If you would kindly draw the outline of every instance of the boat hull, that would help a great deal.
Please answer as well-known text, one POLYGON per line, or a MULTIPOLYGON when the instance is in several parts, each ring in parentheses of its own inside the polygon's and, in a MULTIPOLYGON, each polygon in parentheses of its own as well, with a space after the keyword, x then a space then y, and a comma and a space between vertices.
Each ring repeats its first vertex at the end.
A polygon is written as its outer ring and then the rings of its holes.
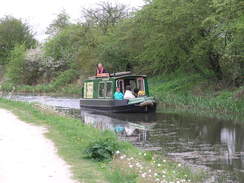
POLYGON ((138 103, 134 103, 132 104, 128 103, 128 100, 114 100, 110 99, 106 100, 94 99, 81 99, 80 101, 80 105, 81 109, 92 110, 101 111, 105 111, 115 113, 144 113, 155 112, 156 110, 156 102, 152 102, 147 104, 138 103))

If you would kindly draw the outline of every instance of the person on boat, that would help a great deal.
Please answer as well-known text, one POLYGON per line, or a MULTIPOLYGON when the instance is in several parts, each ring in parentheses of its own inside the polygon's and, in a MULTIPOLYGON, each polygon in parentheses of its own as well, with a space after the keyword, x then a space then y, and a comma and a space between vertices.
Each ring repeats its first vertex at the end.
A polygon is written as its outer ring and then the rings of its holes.
POLYGON ((114 94, 114 99, 117 100, 123 100, 124 98, 122 91, 121 93, 119 86, 118 88, 117 86, 116 91, 114 94))
POLYGON ((124 99, 131 99, 135 98, 135 97, 132 92, 131 89, 132 88, 128 85, 127 84, 126 89, 124 96, 124 99))
POLYGON ((100 62, 97 66, 96 73, 96 75, 107 73, 107 72, 101 63, 100 62))
POLYGON ((134 96, 137 97, 138 97, 138 94, 139 90, 140 89, 136 88, 134 90, 134 96))

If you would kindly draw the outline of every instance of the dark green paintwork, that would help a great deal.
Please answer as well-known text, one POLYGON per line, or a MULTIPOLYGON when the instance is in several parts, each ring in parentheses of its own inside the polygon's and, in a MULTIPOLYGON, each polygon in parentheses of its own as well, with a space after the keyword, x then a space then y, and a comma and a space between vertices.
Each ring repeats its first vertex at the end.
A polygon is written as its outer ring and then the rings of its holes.
MULTIPOLYGON (((145 92, 146 96, 149 96, 149 91, 147 79, 145 75, 125 75, 127 76, 110 77, 93 77, 88 79, 84 81, 83 88, 84 89, 84 84, 87 83, 93 82, 93 97, 91 98, 98 99, 96 98, 103 99, 109 99, 113 98, 113 95, 111 97, 102 97, 104 98, 98 97, 99 91, 98 92, 99 83, 103 82, 105 83, 112 82, 112 94, 113 94, 115 93, 116 89, 116 81, 119 79, 131 79, 140 78, 144 78, 145 92)), ((82 94, 82 98, 84 98, 84 90, 83 90, 82 94)))

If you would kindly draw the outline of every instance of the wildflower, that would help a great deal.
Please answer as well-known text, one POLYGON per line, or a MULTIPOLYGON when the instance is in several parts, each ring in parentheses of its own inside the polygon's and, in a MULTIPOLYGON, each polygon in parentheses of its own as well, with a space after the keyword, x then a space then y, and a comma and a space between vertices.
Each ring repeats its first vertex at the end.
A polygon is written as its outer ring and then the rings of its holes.
POLYGON ((144 153, 144 156, 146 156, 146 153, 144 153))
POLYGON ((164 170, 161 172, 164 174, 166 174, 166 171, 164 170))
POLYGON ((181 167, 181 164, 179 162, 178 167, 181 167))
POLYGON ((120 158, 121 160, 127 157, 125 156, 127 155, 124 155, 120 156, 120 158))
POLYGON ((153 163, 156 163, 156 161, 153 161, 153 163))
POLYGON ((167 176, 163 175, 161 176, 164 178, 167 176))
POLYGON ((163 160, 164 164, 166 161, 167 160, 163 160))
POLYGON ((155 181, 158 182, 161 180, 157 178, 155 181))
POLYGON ((158 176, 158 174, 156 173, 154 173, 154 176, 158 176))
POLYGON ((150 169, 147 171, 150 173, 153 171, 150 169))
POLYGON ((120 154, 120 151, 116 151, 116 154, 120 154))
POLYGON ((141 174, 142 177, 145 178, 146 177, 146 173, 141 174))
POLYGON ((160 164, 156 165, 159 167, 162 165, 160 164))
POLYGON ((133 165, 130 164, 129 167, 132 168, 133 168, 133 165))
POLYGON ((142 155, 142 153, 140 152, 137 154, 142 155))

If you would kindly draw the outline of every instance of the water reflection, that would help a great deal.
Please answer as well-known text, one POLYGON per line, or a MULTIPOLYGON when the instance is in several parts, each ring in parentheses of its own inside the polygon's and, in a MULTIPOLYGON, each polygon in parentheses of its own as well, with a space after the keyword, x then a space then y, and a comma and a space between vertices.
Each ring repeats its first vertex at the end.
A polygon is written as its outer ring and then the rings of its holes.
POLYGON ((103 130, 108 129, 116 132, 121 139, 129 141, 141 148, 153 150, 160 150, 175 160, 194 166, 210 169, 210 171, 214 176, 206 182, 240 182, 240 183, 244 182, 244 125, 240 124, 236 124, 230 121, 226 121, 209 118, 202 118, 194 116, 174 114, 113 114, 95 113, 84 111, 80 112, 79 107, 79 100, 70 98, 60 98, 33 96, 13 96, 14 100, 19 100, 33 102, 38 102, 56 107, 57 110, 71 114, 77 117, 81 117, 83 122, 103 130))
MULTIPOLYGON (((85 111, 81 111, 81 118, 84 123, 91 125, 94 127, 104 130, 109 130, 113 131, 123 140, 129 141, 141 148, 146 149, 144 148, 149 148, 150 144, 149 146, 148 142, 150 128, 151 130, 155 124, 156 123, 146 123, 144 120, 144 123, 136 122, 129 122, 136 116, 132 115, 118 115, 117 114, 118 118, 112 118, 111 115, 114 116, 114 114, 107 115, 85 111)), ((143 121, 143 116, 139 119, 143 121)))

